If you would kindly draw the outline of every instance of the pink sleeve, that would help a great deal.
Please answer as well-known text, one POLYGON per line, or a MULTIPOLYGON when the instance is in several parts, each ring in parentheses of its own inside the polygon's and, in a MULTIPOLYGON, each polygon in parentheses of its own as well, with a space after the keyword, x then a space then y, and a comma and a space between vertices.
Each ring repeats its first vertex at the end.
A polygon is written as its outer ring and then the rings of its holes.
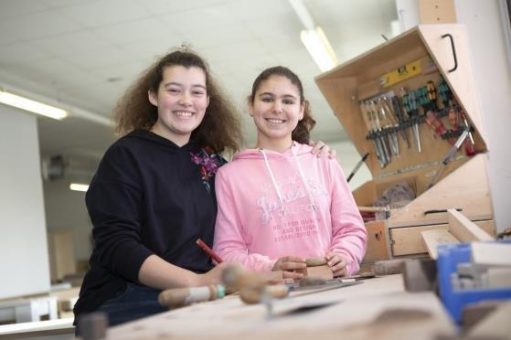
POLYGON ((367 232, 364 223, 343 172, 336 160, 328 160, 332 186, 331 191, 332 203, 331 207, 332 229, 332 242, 330 251, 343 256, 347 259, 348 263, 347 267, 348 275, 353 275, 360 269, 360 263, 364 257, 367 245, 367 232))
POLYGON ((213 249, 226 263, 237 263, 242 265, 249 270, 260 272, 264 272, 271 271, 276 261, 266 256, 254 253, 249 255, 245 235, 244 237, 243 224, 243 212, 236 202, 233 198, 232 185, 226 178, 220 168, 215 180, 215 187, 218 209, 215 228, 214 244, 213 249))

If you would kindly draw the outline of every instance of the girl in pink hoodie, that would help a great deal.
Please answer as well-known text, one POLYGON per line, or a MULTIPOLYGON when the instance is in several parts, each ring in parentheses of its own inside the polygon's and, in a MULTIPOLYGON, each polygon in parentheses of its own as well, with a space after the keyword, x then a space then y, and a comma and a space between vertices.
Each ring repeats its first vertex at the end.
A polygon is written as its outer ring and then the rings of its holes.
POLYGON ((282 269, 284 278, 301 278, 305 268, 305 258, 324 257, 332 271, 333 276, 351 275, 357 272, 366 249, 367 235, 365 227, 343 173, 336 159, 317 158, 310 152, 309 133, 315 123, 310 114, 308 103, 304 98, 302 84, 298 77, 287 68, 278 66, 265 70, 255 80, 249 100, 249 111, 257 128, 257 143, 255 148, 243 151, 235 155, 233 161, 218 170, 215 183, 218 206, 213 249, 227 262, 241 263, 249 270, 263 272, 282 269))

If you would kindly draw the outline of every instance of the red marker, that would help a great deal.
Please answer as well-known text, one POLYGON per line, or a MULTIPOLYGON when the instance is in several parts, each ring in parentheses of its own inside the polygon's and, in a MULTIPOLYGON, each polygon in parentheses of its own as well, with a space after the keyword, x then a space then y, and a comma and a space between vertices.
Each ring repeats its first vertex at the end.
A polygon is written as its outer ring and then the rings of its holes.
POLYGON ((222 258, 217 254, 205 243, 200 239, 200 238, 196 240, 196 244, 218 264, 223 262, 222 258))

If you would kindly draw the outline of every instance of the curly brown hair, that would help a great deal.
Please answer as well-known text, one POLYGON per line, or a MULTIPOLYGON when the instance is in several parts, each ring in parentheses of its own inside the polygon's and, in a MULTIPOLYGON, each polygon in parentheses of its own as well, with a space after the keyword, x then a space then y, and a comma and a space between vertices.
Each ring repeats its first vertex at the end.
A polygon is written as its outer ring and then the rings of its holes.
POLYGON ((233 152, 239 150, 241 142, 241 128, 239 115, 234 107, 224 94, 210 73, 207 63, 197 54, 191 51, 180 49, 168 54, 149 67, 127 90, 118 102, 114 110, 117 122, 116 131, 122 135, 126 134, 136 129, 150 130, 158 119, 158 112, 156 107, 149 102, 148 91, 157 92, 163 77, 164 69, 171 66, 198 67, 204 71, 206 78, 206 88, 210 100, 204 117, 200 125, 192 133, 190 137, 202 147, 210 147, 216 152, 221 152, 227 149, 233 152))
POLYGON ((299 121, 292 133, 292 140, 304 144, 309 144, 310 140, 310 132, 317 122, 312 118, 310 104, 304 97, 303 86, 298 76, 288 68, 281 66, 274 66, 266 69, 260 73, 253 83, 251 94, 248 98, 249 102, 253 104, 257 90, 258 90, 262 82, 267 80, 272 76, 283 76, 290 80, 298 89, 300 97, 300 102, 304 107, 304 114, 303 119, 299 121))

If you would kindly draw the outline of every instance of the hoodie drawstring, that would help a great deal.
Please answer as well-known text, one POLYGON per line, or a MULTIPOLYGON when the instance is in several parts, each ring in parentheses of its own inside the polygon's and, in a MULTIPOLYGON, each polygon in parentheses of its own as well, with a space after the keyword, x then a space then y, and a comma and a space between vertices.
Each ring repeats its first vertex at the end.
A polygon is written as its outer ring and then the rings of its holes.
MULTIPOLYGON (((317 210, 317 206, 314 202, 314 200, 309 186, 307 182, 303 173, 303 171, 299 161, 294 148, 291 149, 292 153, 302 181, 307 193, 312 214, 313 221, 314 225, 319 232, 319 228, 317 210)), ((326 246, 328 245, 323 244, 323 248, 327 250, 326 246)))
MULTIPOLYGON (((317 206, 314 202, 311 191, 303 173, 303 171, 293 146, 291 150, 301 179, 306 191, 311 209, 314 216, 314 223, 317 228, 316 213, 317 206)), ((280 202, 282 210, 284 210, 284 200, 280 190, 278 186, 274 175, 272 171, 266 154, 263 148, 259 148, 258 150, 263 156, 264 162, 271 179, 272 183, 280 202)))
POLYGON ((276 182, 276 180, 272 171, 269 164, 266 153, 265 152, 262 148, 258 148, 259 151, 263 156, 266 168, 271 178, 272 183, 279 199, 281 206, 282 211, 284 208, 284 204, 282 195, 278 186, 276 182))
POLYGON ((316 210, 316 206, 313 199, 311 191, 303 173, 303 171, 299 161, 298 160, 296 153, 294 148, 291 149, 292 153, 294 157, 295 162, 302 181, 307 193, 310 205, 312 210, 314 211, 316 210))

